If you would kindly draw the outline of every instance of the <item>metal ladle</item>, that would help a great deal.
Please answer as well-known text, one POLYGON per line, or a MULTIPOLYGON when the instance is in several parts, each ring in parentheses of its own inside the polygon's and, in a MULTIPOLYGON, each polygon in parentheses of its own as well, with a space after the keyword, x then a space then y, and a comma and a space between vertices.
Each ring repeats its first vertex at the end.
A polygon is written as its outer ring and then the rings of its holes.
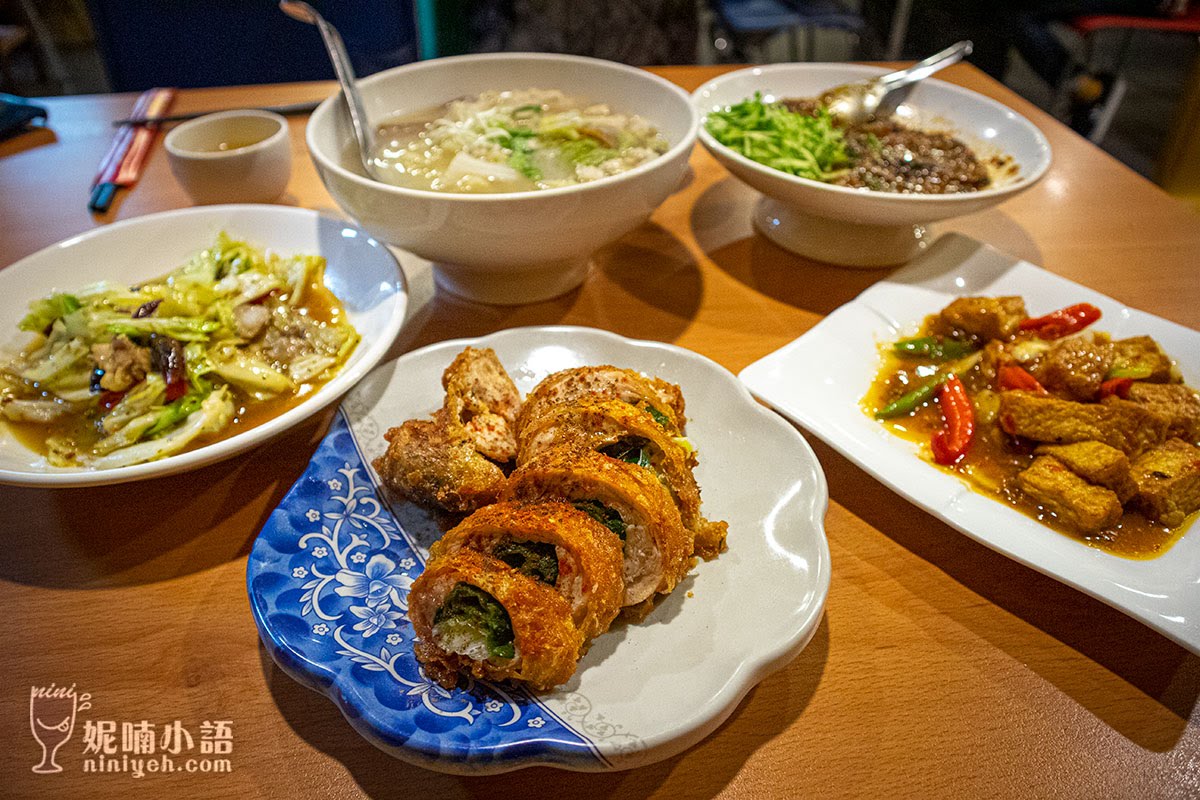
POLYGON ((973 45, 971 41, 961 41, 903 70, 887 74, 874 79, 834 87, 821 95, 820 102, 836 120, 846 126, 862 123, 879 116, 889 116, 905 98, 913 85, 936 72, 961 60, 972 53, 973 45))
POLYGON ((343 41, 336 28, 329 23, 309 4, 300 0, 280 0, 279 6, 282 11, 294 19, 314 25, 318 28, 339 82, 359 147, 361 162, 368 176, 379 181, 371 156, 375 149, 375 131, 370 125, 361 97, 357 89, 355 75, 343 41))

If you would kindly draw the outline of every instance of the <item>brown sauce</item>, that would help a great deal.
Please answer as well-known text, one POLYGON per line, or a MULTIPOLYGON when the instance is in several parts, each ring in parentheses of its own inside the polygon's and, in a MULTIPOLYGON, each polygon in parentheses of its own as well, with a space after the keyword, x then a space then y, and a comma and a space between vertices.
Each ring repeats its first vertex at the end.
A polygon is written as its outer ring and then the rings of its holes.
MULTIPOLYGON (((995 425, 978 424, 971 450, 958 465, 946 467, 933 462, 929 443, 933 432, 942 427, 942 414, 932 399, 910 415, 878 422, 897 435, 922 447, 921 458, 931 465, 956 475, 970 488, 1020 511, 1063 535, 1114 555, 1135 560, 1153 559, 1167 552, 1198 515, 1194 514, 1174 529, 1151 521, 1135 509, 1127 509, 1117 524, 1093 534, 1081 534, 1060 525, 1054 515, 1021 495, 1015 488, 1016 475, 1031 465, 1034 459, 1032 448, 1023 449, 995 425)), ((926 379, 915 374, 914 363, 891 355, 890 343, 881 347, 881 367, 860 405, 868 417, 926 379)), ((987 382, 977 367, 962 378, 970 393, 986 387, 987 382)), ((927 328, 915 335, 927 335, 927 328)))

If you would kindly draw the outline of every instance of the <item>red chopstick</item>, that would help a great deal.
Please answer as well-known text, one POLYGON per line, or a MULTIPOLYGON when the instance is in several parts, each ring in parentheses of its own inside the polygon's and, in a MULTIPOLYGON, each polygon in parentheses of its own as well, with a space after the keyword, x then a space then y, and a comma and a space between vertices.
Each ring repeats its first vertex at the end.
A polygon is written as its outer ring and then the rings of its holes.
MULTIPOLYGON (((133 185, 139 178, 158 126, 151 125, 122 125, 101 164, 93 183, 93 188, 89 202, 89 209, 102 213, 108 210, 118 187, 133 185)), ((168 109, 175 96, 175 89, 156 88, 143 93, 138 99, 134 109, 135 116, 159 116, 168 109)))
MULTIPOLYGON (((139 178, 158 128, 158 124, 151 123, 137 126, 129 149, 121 163, 116 175, 112 182, 119 186, 125 187, 133 185, 139 178)), ((163 115, 169 108, 175 96, 175 89, 160 89, 150 103, 145 116, 154 117, 163 115)))
MULTIPOLYGON (((92 181, 92 188, 100 183, 111 180, 124 157, 132 140, 133 125, 123 125, 117 132, 92 181)), ((134 114, 144 113, 155 93, 154 89, 141 93, 134 107, 134 114)))

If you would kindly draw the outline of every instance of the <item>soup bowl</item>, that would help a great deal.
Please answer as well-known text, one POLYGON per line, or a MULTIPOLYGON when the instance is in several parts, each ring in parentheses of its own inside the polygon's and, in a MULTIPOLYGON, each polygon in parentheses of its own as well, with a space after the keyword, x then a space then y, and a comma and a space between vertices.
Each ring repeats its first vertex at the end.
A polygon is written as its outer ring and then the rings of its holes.
POLYGON ((349 119, 339 95, 328 98, 314 111, 306 131, 307 146, 321 178, 338 205, 374 236, 433 262, 435 282, 442 288, 469 299, 492 304, 518 304, 546 299, 570 291, 585 279, 592 253, 643 223, 682 181, 699 126, 699 116, 688 95, 668 81, 636 68, 597 59, 571 56, 515 53, 462 56, 420 62, 378 73, 358 82, 371 125, 441 106, 445 102, 490 90, 557 89, 590 103, 605 103, 618 112, 636 114, 652 123, 669 143, 667 153, 625 172, 578 185, 533 191, 486 194, 457 193, 399 187, 367 178, 359 163, 349 119))
MULTIPOLYGON (((845 187, 794 176, 756 162, 721 144, 701 125, 699 141, 731 173, 764 195, 754 210, 754 225, 766 236, 784 248, 810 258, 843 266, 873 268, 908 262, 929 240, 926 224, 989 208, 1035 185, 1047 171, 1052 157, 1049 143, 1038 128, 1006 106, 964 88, 930 78, 917 85, 896 112, 897 119, 911 127, 950 133, 971 147, 982 160, 1001 156, 1008 167, 994 175, 991 186, 977 191, 948 194, 897 193, 845 187)), ((764 100, 815 97, 835 86, 876 77, 887 71, 871 66, 840 64, 785 64, 737 70, 703 84, 693 95, 693 101, 702 116, 762 93, 764 100)))

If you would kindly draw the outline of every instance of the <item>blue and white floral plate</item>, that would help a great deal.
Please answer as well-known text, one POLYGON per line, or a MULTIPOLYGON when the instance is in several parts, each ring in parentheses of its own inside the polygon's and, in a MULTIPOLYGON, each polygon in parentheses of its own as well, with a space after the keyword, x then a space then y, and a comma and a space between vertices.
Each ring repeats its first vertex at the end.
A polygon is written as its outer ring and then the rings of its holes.
POLYGON ((716 729, 754 684, 786 664, 809 642, 820 620, 830 580, 830 559, 822 523, 829 498, 824 475, 810 447, 791 425, 759 405, 729 372, 702 356, 668 344, 632 340, 587 328, 541 327, 507 330, 481 339, 448 341, 420 349, 376 369, 348 395, 309 467, 271 516, 255 544, 247 566, 251 607, 262 638, 277 663, 297 681, 330 697, 360 734, 394 756, 432 769, 461 774, 497 773, 538 764, 594 772, 632 768, 677 754, 716 729), (466 345, 493 347, 524 394, 550 372, 574 366, 612 363, 681 384, 687 401, 689 435, 700 451, 699 477, 707 517, 729 521, 729 551, 702 564, 640 624, 619 623, 594 642, 570 683, 537 696, 522 689, 480 682, 449 692, 427 679, 412 655, 413 631, 406 614, 408 591, 439 532, 427 516, 409 504, 389 505, 369 462, 385 450, 384 430, 406 419, 428 415, 442 404, 441 372, 466 345))

